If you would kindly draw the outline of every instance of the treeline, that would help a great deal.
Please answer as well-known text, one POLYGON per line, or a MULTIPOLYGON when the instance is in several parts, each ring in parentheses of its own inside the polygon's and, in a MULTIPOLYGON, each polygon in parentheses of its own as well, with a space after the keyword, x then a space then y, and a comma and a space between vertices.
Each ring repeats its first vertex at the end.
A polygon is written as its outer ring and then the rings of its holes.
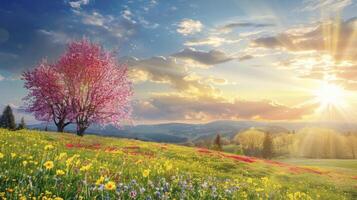
POLYGON ((239 146, 242 150, 243 154, 250 156, 262 157, 266 158, 273 157, 293 157, 316 158, 321 158, 356 159, 357 153, 357 134, 353 133, 340 133, 333 130, 320 128, 306 128, 296 132, 270 134, 258 129, 250 129, 236 135, 233 140, 233 143, 239 146))
POLYGON ((252 131, 241 133, 238 134, 240 139, 239 144, 229 139, 218 134, 213 138, 215 139, 210 138, 206 138, 196 141, 192 144, 188 143, 184 145, 190 146, 194 146, 202 148, 206 148, 218 151, 222 151, 239 154, 243 154, 251 156, 267 158, 272 158, 274 155, 273 143, 273 139, 272 135, 268 133, 252 131))
POLYGON ((8 104, 3 111, 2 115, 0 117, 0 128, 5 128, 11 130, 16 130, 25 129, 26 127, 26 125, 23 117, 22 117, 20 122, 17 126, 16 122, 12 109, 8 104))
POLYGON ((298 131, 275 133, 270 133, 262 129, 254 128, 250 128, 250 129, 237 133, 233 138, 223 137, 218 133, 214 138, 204 138, 191 143, 185 144, 189 146, 193 146, 244 155, 270 159, 271 158, 286 158, 290 157, 339 159, 357 159, 357 133, 353 132, 340 133, 331 129, 321 128, 305 128, 298 131))

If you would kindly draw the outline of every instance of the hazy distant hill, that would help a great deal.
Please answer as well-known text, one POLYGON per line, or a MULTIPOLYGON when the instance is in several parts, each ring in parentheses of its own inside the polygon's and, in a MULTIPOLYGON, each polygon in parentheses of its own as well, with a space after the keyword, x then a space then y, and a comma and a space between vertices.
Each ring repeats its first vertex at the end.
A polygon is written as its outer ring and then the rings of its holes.
MULTIPOLYGON (((118 129, 112 126, 108 126, 103 128, 99 126, 92 126, 87 131, 88 134, 94 134, 106 136, 112 136, 129 138, 133 138, 150 141, 174 143, 182 143, 209 138, 213 138, 218 133, 225 137, 232 138, 236 133, 253 127, 258 128, 271 133, 276 133, 287 132, 300 129, 306 127, 311 127, 316 126, 321 127, 332 128, 337 130, 346 132, 348 131, 357 130, 357 124, 327 123, 302 123, 284 122, 274 123, 250 121, 214 121, 214 122, 203 124, 168 123, 166 124, 142 125, 130 126, 126 126, 122 129, 118 129)), ((44 124, 39 124, 35 125, 31 125, 30 128, 42 129, 46 128, 44 124)), ((75 125, 70 125, 72 126, 66 127, 66 131, 71 132, 75 132, 75 125)), ((56 130, 55 126, 52 125, 47 128, 50 130, 56 130)))

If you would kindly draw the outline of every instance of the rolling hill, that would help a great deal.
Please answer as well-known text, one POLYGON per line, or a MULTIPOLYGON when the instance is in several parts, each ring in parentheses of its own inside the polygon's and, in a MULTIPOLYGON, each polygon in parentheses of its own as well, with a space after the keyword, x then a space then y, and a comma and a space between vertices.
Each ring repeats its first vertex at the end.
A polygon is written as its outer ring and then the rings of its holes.
POLYGON ((0 199, 29 199, 35 197, 39 199, 133 199, 339 199, 356 199, 357 175, 356 160, 345 161, 340 159, 339 170, 329 167, 304 166, 282 162, 242 156, 203 149, 186 147, 177 145, 90 135, 78 137, 73 134, 33 131, 28 130, 12 131, 0 129, 0 199), (344 162, 351 162, 347 165, 340 164, 344 162), (346 170, 340 170, 344 165, 346 170))
MULTIPOLYGON (((219 132, 223 137, 231 138, 239 132, 252 127, 258 128, 271 133, 290 132, 288 131, 298 130, 305 127, 325 127, 334 129, 345 132, 348 131, 357 131, 357 124, 326 123, 310 123, 288 122, 274 122, 240 121, 215 121, 210 123, 202 124, 169 123, 164 124, 142 125, 126 126, 121 129, 111 126, 103 127, 92 125, 87 131, 87 133, 96 135, 138 139, 146 141, 164 142, 171 143, 181 143, 192 142, 208 138, 212 139, 219 132)), ((28 127, 30 128, 44 130, 46 126, 45 124, 36 124, 28 127)), ((66 131, 75 132, 75 126, 70 126, 66 127, 66 131)), ((56 130, 56 126, 49 125, 47 130, 56 130)))

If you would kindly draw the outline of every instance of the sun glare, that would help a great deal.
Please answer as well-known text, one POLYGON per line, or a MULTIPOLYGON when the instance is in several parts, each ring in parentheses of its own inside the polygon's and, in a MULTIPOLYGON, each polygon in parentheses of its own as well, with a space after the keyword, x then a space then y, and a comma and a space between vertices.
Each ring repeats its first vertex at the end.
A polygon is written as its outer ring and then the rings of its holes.
POLYGON ((326 83, 321 86, 321 87, 314 91, 315 100, 319 103, 322 108, 327 107, 340 107, 344 106, 345 102, 346 96, 344 89, 337 85, 326 83))

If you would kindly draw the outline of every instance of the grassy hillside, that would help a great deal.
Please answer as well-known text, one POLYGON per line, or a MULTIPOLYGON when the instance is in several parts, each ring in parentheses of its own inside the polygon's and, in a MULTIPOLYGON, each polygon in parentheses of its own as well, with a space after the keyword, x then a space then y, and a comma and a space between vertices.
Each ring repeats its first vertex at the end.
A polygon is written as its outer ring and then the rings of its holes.
POLYGON ((144 142, 133 140, 94 136, 85 136, 81 138, 70 134, 62 134, 31 131, 26 130, 14 132, 0 129, 0 199, 28 199, 35 197, 42 199, 119 199, 193 199, 339 199, 357 199, 357 175, 355 170, 357 166, 356 160, 341 166, 347 166, 352 169, 346 173, 341 169, 307 166, 303 166, 275 161, 269 161, 206 150, 166 144, 144 142))
POLYGON ((319 167, 327 170, 331 170, 334 172, 340 172, 344 174, 349 174, 354 177, 357 173, 357 160, 349 159, 308 159, 302 158, 296 159, 293 158, 289 159, 282 159, 278 161, 293 164, 293 165, 319 167))

